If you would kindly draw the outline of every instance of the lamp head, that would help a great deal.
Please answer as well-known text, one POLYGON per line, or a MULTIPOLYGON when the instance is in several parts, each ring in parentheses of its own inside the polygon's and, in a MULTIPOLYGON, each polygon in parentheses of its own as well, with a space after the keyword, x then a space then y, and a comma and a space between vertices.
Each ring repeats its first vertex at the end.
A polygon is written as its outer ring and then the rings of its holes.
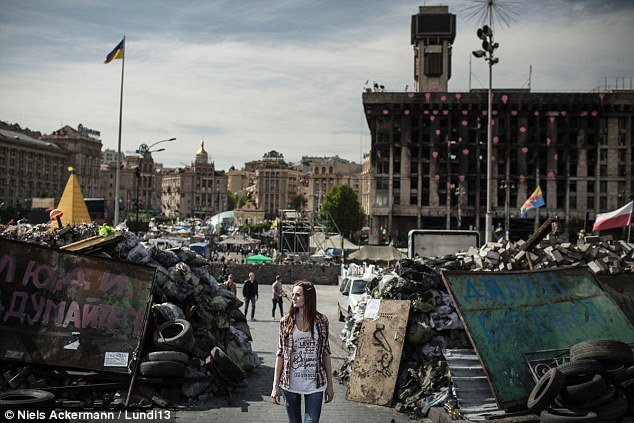
POLYGON ((472 52, 473 55, 478 58, 481 58, 485 56, 486 52, 482 50, 477 50, 472 52))

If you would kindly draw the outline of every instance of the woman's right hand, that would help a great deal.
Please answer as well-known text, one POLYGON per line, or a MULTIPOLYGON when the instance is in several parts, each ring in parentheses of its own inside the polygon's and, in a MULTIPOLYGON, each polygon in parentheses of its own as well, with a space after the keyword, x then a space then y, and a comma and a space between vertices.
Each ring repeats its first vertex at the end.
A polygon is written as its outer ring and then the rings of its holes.
POLYGON ((275 404, 279 405, 280 403, 280 389, 278 386, 274 386, 271 393, 272 402, 275 404))

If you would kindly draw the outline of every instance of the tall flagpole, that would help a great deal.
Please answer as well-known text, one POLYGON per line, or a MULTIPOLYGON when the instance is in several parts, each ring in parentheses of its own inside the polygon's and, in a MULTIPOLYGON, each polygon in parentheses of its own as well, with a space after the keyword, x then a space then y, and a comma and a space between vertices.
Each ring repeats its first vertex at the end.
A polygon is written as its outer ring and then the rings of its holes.
POLYGON ((114 225, 115 227, 119 224, 119 211, 120 189, 121 156, 121 145, 122 123, 123 92, 124 72, 124 66, 126 53, 125 44, 125 35, 123 41, 123 48, 122 67, 121 78, 120 101, 119 126, 118 135, 118 147, 116 164, 115 191, 115 198, 114 225))

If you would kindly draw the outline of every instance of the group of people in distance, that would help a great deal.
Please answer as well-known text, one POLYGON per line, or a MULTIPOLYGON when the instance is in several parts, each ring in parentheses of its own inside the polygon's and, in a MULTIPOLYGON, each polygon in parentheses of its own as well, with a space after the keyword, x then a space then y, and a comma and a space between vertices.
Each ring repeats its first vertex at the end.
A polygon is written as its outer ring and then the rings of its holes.
MULTIPOLYGON (((277 275, 271 287, 272 295, 272 318, 275 319, 275 313, 278 308, 280 315, 278 341, 271 399, 274 404, 281 404, 280 397, 283 400, 289 423, 302 423, 301 405, 303 396, 304 404, 304 422, 319 423, 323 402, 328 403, 334 399, 334 393, 330 345, 328 336, 329 330, 329 319, 317 310, 317 300, 315 286, 309 281, 298 281, 293 285, 288 312, 284 314, 283 299, 288 297, 282 285, 282 277, 277 275)), ((246 318, 250 314, 251 321, 255 321, 255 311, 259 285, 254 272, 250 272, 243 284, 242 293, 244 300, 244 314, 246 318)), ((236 284, 232 275, 228 273, 225 287, 236 295, 236 284)))

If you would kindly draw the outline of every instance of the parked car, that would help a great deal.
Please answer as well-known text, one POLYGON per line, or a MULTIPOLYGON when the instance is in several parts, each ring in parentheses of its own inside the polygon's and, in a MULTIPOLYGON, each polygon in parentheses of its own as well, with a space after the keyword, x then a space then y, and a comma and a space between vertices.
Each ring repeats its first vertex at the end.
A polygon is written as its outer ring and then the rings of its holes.
POLYGON ((366 290, 367 280, 360 277, 347 277, 341 282, 338 299, 338 309, 339 321, 344 321, 346 316, 357 311, 359 302, 360 302, 368 297, 366 290))

